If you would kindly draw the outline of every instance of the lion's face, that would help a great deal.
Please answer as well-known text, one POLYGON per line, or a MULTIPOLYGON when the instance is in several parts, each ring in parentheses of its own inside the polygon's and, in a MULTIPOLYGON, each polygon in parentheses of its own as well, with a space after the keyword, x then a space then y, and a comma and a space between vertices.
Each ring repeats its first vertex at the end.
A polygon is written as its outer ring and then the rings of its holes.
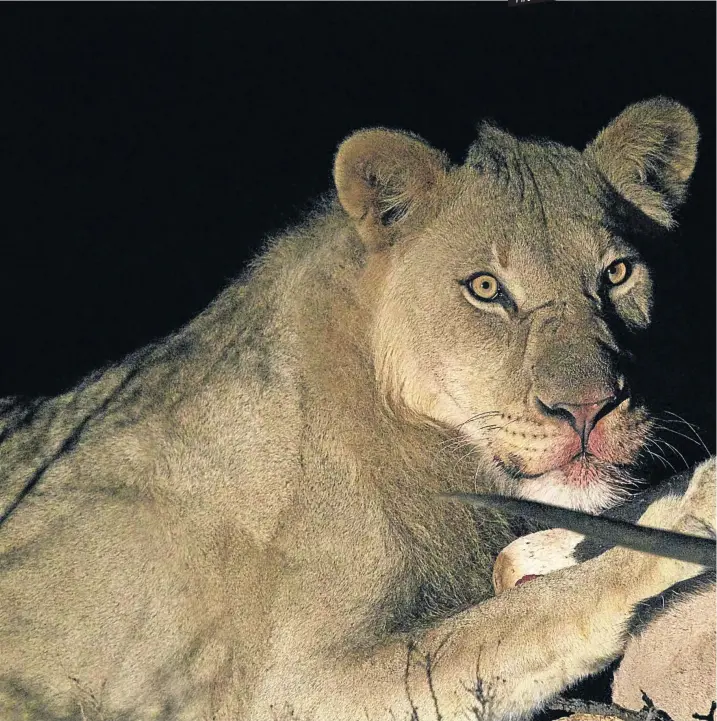
POLYGON ((576 177, 568 175, 560 203, 550 203, 548 189, 525 188, 521 205, 496 180, 461 169, 454 180, 455 197, 412 242, 395 249, 378 323, 380 352, 397 364, 390 372, 399 378, 401 400, 420 414, 457 429, 522 486, 529 496, 585 508, 606 504, 612 497, 616 481, 627 476, 625 469, 636 461, 648 429, 648 416, 631 395, 625 364, 627 351, 617 339, 620 330, 637 329, 648 323, 651 294, 650 276, 636 249, 616 232, 610 232, 600 204, 580 197, 576 177))
MULTIPOLYGON (((615 144, 630 162, 637 162, 624 147, 626 134, 645 131, 619 118, 583 153, 557 145, 520 142, 494 128, 485 128, 463 167, 450 168, 436 152, 427 148, 425 164, 416 169, 419 141, 407 137, 410 150, 400 171, 386 172, 375 166, 366 186, 375 194, 383 181, 389 193, 375 200, 376 223, 367 225, 367 212, 356 222, 367 241, 379 245, 384 232, 382 291, 374 320, 374 349, 378 377, 385 393, 427 421, 455 428, 528 497, 594 512, 611 504, 625 486, 650 430, 650 416, 631 391, 627 339, 648 324, 652 291, 649 270, 631 241, 631 213, 667 225, 663 212, 682 194, 674 178, 685 184, 693 167, 696 138, 683 107, 659 102, 631 107, 626 113, 657 115, 665 126, 665 114, 675 113, 692 154, 691 166, 682 147, 669 176, 657 185, 669 202, 658 203, 642 180, 648 173, 629 167, 620 175, 620 162, 609 152, 615 144)), ((337 184, 344 207, 353 207, 337 172, 337 184)), ((659 144, 660 159, 667 168, 667 142, 659 144)), ((649 159, 651 172, 659 163, 649 159)))

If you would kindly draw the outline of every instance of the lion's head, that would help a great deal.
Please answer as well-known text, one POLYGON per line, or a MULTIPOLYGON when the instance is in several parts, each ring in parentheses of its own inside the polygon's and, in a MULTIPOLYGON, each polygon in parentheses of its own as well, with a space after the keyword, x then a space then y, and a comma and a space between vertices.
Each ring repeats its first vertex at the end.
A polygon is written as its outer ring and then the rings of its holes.
POLYGON ((457 429, 505 474, 523 496, 587 510, 603 509, 618 496, 646 440, 651 424, 649 413, 631 391, 629 336, 649 325, 652 292, 650 272, 633 241, 648 229, 673 226, 673 211, 682 202, 696 159, 698 132, 694 117, 675 101, 659 98, 630 106, 582 152, 554 143, 519 140, 491 125, 483 125, 462 166, 452 166, 444 155, 413 135, 380 129, 357 132, 340 146, 334 166, 338 197, 370 252, 368 273, 382 277, 373 325, 373 353, 378 377, 385 396, 424 420, 457 429))

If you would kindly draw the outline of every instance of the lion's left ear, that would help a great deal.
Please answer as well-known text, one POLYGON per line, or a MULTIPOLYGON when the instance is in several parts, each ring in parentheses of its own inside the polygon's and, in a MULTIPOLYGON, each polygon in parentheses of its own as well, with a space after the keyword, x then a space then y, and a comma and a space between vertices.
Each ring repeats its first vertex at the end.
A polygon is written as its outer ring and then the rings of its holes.
POLYGON ((594 141, 586 148, 585 155, 592 158, 614 188, 623 196, 655 221, 668 228, 674 226, 673 211, 684 202, 688 182, 696 163, 699 132, 695 118, 684 106, 668 98, 658 97, 631 105, 598 134, 594 141))
POLYGON ((391 244, 402 230, 425 221, 437 204, 437 189, 449 165, 446 156, 417 137, 406 133, 381 129, 372 129, 358 132, 346 139, 338 149, 334 165, 334 179, 340 203, 354 222, 365 244, 373 250, 391 244))

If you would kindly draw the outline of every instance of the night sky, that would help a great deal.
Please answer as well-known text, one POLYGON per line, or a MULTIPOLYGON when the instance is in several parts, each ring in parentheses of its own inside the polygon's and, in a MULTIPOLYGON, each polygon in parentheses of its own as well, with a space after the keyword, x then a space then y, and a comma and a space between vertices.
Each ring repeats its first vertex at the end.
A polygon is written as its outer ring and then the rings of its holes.
POLYGON ((684 103, 696 114, 702 133, 701 156, 673 244, 664 252, 650 357, 661 404, 699 424, 714 451, 715 381, 715 4, 710 2, 561 2, 513 8, 503 1, 471 3, 152 3, 0 4, 0 235, 3 249, 0 284, 3 312, 0 395, 55 394, 70 387, 86 373, 178 328, 201 310, 240 271, 266 236, 299 219, 312 200, 331 188, 331 163, 337 144, 356 128, 377 125, 413 130, 461 162, 479 119, 488 117, 518 135, 541 135, 580 148, 629 103, 663 93, 684 103))

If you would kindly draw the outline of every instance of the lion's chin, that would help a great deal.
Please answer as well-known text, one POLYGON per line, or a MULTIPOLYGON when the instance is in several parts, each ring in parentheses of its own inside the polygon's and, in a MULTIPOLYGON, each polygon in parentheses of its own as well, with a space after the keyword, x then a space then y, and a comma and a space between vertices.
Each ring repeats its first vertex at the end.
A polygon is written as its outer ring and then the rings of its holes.
POLYGON ((561 467, 536 477, 522 479, 518 485, 518 495, 527 499, 587 512, 596 513, 612 507, 625 498, 629 489, 635 482, 619 469, 601 464, 587 463, 580 461, 573 461, 561 467))

